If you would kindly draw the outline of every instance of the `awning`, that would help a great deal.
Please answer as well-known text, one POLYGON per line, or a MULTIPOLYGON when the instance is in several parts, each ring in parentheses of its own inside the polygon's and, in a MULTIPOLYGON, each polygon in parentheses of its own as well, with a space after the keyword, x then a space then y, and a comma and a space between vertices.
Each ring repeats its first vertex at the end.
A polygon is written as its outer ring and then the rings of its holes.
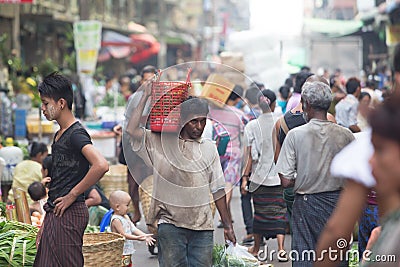
POLYGON ((189 34, 172 31, 167 31, 166 34, 166 43, 168 44, 175 45, 179 45, 188 44, 192 47, 197 47, 197 42, 194 37, 189 34))
POLYGON ((304 18, 304 31, 309 32, 313 32, 322 34, 326 35, 330 37, 338 37, 348 35, 356 32, 360 30, 363 25, 363 21, 353 20, 330 20, 326 19, 304 18))
POLYGON ((119 33, 111 31, 104 31, 103 36, 101 44, 101 48, 98 59, 100 62, 108 60, 112 57, 115 58, 122 58, 130 56, 130 61, 133 63, 137 63, 145 60, 154 55, 158 54, 160 46, 155 37, 148 33, 132 34, 128 36, 123 35, 119 33))

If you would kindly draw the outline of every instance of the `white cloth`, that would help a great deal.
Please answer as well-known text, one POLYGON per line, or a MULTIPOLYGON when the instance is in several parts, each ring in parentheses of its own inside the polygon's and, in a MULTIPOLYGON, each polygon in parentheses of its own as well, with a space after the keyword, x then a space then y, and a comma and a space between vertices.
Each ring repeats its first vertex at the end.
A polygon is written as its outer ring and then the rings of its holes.
POLYGON ((274 127, 274 121, 272 113, 266 113, 261 115, 256 119, 249 122, 245 127, 244 131, 246 146, 251 147, 251 151, 253 163, 253 171, 249 180, 259 185, 272 186, 280 185, 280 179, 276 170, 274 159, 274 148, 272 140, 272 134, 274 127))
POLYGON ((353 180, 364 185, 369 188, 376 186, 376 181, 372 174, 371 165, 370 167, 369 160, 374 152, 373 146, 371 142, 371 131, 366 131, 355 134, 356 139, 348 145, 339 153, 335 157, 332 162, 330 170, 332 175, 338 177, 349 179, 353 180))

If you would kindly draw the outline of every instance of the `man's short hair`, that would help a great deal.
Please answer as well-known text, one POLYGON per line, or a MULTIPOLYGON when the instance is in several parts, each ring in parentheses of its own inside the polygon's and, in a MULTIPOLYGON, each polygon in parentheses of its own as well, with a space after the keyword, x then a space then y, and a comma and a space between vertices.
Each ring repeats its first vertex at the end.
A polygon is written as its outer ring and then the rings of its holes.
POLYGON ((270 110, 271 105, 276 101, 276 95, 272 90, 268 89, 265 89, 260 92, 259 92, 257 97, 260 108, 264 111, 266 111, 270 110), (268 98, 268 102, 264 101, 264 97, 268 98))
POLYGON ((68 109, 72 110, 73 98, 73 91, 71 82, 69 79, 57 72, 54 72, 49 75, 45 77, 38 87, 39 94, 43 97, 47 97, 57 101, 62 98, 66 100, 68 109))
POLYGON ((281 96, 284 100, 287 100, 289 96, 290 91, 290 87, 286 85, 284 85, 279 88, 279 92, 281 96))
POLYGON ((207 101, 203 99, 195 97, 191 97, 186 100, 180 105, 180 110, 181 120, 184 121, 191 115, 202 115, 207 116, 209 112, 209 109, 207 101))
POLYGON ((301 93, 302 91, 302 87, 306 81, 308 77, 312 75, 312 73, 308 72, 299 72, 296 76, 295 81, 294 88, 293 86, 293 91, 297 93, 301 93))
POLYGON ((146 73, 150 73, 157 74, 157 70, 154 66, 150 65, 145 66, 143 69, 142 69, 140 74, 143 79, 144 74, 146 73))
POLYGON ((260 91, 260 89, 258 87, 252 86, 248 88, 245 93, 245 97, 252 105, 256 105, 258 101, 257 96, 260 91))
POLYGON ((44 185, 40 182, 36 181, 29 185, 28 189, 28 193, 33 201, 37 201, 45 197, 46 195, 46 189, 44 185))
POLYGON ((237 99, 242 97, 243 96, 244 88, 239 85, 235 85, 233 89, 228 98, 228 100, 232 100, 235 101, 237 99))
POLYGON ((329 108, 331 104, 332 100, 332 92, 329 86, 326 84, 322 82, 306 82, 303 86, 301 96, 303 100, 304 101, 308 102, 308 103, 313 109, 327 111, 329 108))
POLYGON ((356 92, 357 88, 361 86, 360 81, 359 79, 355 77, 350 77, 346 83, 346 90, 348 94, 354 94, 356 92))

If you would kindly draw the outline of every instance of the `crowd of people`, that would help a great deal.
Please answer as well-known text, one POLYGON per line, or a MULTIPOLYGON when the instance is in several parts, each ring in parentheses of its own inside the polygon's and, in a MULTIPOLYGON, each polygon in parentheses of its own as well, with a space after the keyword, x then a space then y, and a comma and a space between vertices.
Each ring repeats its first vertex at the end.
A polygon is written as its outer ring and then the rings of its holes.
MULTIPOLYGON (((348 250, 354 226, 358 220, 358 246, 360 261, 366 250, 371 250, 373 259, 381 255, 394 255, 398 260, 400 255, 397 237, 400 205, 399 186, 400 147, 398 118, 400 111, 400 46, 396 46, 393 64, 393 87, 386 96, 371 84, 356 77, 346 79, 338 74, 319 76, 306 67, 292 77, 288 78, 276 93, 255 81, 246 90, 238 84, 234 87, 223 106, 192 95, 180 105, 180 124, 177 134, 150 131, 146 120, 151 107, 152 83, 158 71, 154 66, 146 66, 140 74, 140 81, 134 84, 131 76, 123 74, 119 80, 121 95, 115 98, 112 80, 107 80, 103 102, 126 105, 125 121, 112 129, 121 137, 118 161, 128 167, 129 192, 115 191, 107 198, 97 184, 108 169, 108 162, 93 146, 89 135, 73 113, 72 105, 75 99, 73 83, 63 75, 54 73, 44 78, 38 87, 42 103, 41 108, 47 120, 56 120, 61 129, 56 132, 49 155, 46 144, 34 142, 29 147, 29 160, 21 160, 16 166, 9 187, 19 187, 28 193, 31 211, 46 215, 37 238, 38 250, 34 266, 83 266, 82 243, 84 230, 88 224, 99 225, 105 214, 111 210, 110 230, 124 236, 123 266, 130 266, 134 261, 133 240, 145 241, 153 255, 157 245, 159 266, 212 266, 213 230, 217 227, 223 228, 226 241, 233 244, 240 243, 248 246, 248 252, 257 257, 263 243, 276 237, 278 248, 277 260, 284 262, 291 260, 294 266, 348 266, 347 258, 334 259, 322 256, 326 249, 348 250), (147 224, 156 228, 156 234, 147 234, 134 226, 142 217, 139 202, 139 185, 151 177, 153 181, 152 199, 145 219, 147 224), (241 210, 247 234, 239 242, 235 234, 231 203, 232 193, 238 185, 241 197, 241 210), (292 236, 291 249, 301 256, 293 259, 285 248, 285 237, 288 233, 292 236), (304 251, 315 251, 317 259, 304 258, 304 251), (214 226, 215 208, 219 214, 219 224, 214 226), (349 245, 341 247, 337 241, 343 237, 349 245), (127 212, 131 201, 134 207, 133 213, 127 212)), ((366 266, 377 266, 377 261, 365 261, 366 266)), ((11 189, 6 200, 13 198, 11 189)))

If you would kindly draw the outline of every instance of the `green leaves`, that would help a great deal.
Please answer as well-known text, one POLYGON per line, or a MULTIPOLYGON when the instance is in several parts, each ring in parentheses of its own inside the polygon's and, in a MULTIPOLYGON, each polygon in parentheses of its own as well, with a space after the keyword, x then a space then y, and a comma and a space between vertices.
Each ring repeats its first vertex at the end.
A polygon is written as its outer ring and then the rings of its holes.
POLYGON ((0 223, 0 266, 9 266, 13 267, 28 266, 32 266, 36 255, 36 236, 39 229, 31 225, 13 221, 4 221, 0 223))

